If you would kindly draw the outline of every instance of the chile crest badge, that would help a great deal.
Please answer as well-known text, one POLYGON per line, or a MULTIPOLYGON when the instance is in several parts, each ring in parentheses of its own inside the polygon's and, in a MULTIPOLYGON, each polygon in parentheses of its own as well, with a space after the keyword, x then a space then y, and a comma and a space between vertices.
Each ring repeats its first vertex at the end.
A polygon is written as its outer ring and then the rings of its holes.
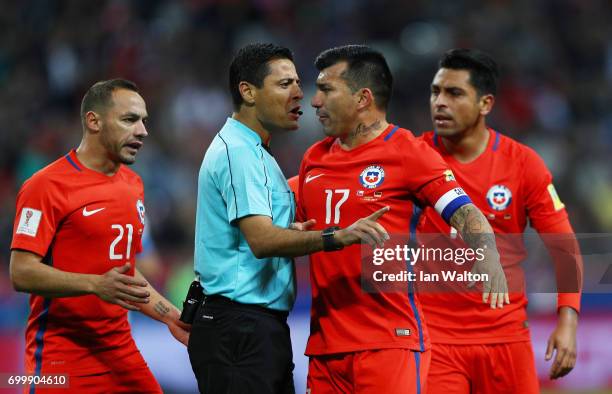
POLYGON ((372 165, 365 168, 361 173, 359 179, 362 186, 368 189, 372 189, 377 187, 383 183, 385 175, 384 169, 380 166, 376 165, 372 165))

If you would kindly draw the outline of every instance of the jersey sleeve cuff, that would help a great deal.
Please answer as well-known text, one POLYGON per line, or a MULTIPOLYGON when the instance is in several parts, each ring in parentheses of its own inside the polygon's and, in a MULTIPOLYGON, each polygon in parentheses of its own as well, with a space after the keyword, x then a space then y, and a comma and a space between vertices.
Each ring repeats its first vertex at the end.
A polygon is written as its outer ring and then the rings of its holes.
POLYGON ((28 252, 33 253, 39 256, 44 257, 47 253, 48 246, 46 250, 38 244, 29 243, 25 242, 13 242, 10 249, 13 250, 19 250, 28 252))
POLYGON ((557 299, 557 313, 559 312, 561 307, 570 307, 580 314, 580 307, 581 293, 559 293, 557 299))

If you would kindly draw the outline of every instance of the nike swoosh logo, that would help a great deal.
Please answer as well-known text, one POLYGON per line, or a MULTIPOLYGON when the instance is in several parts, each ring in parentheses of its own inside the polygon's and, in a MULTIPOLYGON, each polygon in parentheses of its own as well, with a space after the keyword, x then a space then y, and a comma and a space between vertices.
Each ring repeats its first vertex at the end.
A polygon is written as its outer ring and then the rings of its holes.
POLYGON ((324 175, 325 174, 320 174, 312 176, 308 175, 305 180, 305 183, 309 183, 311 181, 324 175))
POLYGON ((101 211, 105 209, 104 207, 102 208, 96 209, 89 211, 88 212, 87 207, 84 207, 82 213, 84 217, 90 216, 101 211))

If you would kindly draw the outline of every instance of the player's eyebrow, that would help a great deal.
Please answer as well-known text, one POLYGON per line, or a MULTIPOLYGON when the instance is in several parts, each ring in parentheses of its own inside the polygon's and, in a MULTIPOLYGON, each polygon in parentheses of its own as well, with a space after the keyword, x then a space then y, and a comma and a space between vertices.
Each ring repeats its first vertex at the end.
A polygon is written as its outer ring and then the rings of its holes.
POLYGON ((332 86, 329 83, 325 82, 316 82, 316 85, 319 90, 322 90, 324 88, 329 88, 332 86))
POLYGON ((281 84, 287 83, 290 84, 294 82, 295 82, 298 84, 300 84, 300 82, 299 78, 287 77, 280 79, 278 83, 281 84))
POLYGON ((148 118, 148 114, 140 114, 133 112, 126 112, 121 116, 122 118, 137 119, 141 119, 145 120, 148 118))
POLYGON ((457 86, 441 86, 437 84, 433 83, 431 85, 431 90, 439 90, 448 92, 453 93, 464 93, 465 91, 466 90, 461 87, 457 86))

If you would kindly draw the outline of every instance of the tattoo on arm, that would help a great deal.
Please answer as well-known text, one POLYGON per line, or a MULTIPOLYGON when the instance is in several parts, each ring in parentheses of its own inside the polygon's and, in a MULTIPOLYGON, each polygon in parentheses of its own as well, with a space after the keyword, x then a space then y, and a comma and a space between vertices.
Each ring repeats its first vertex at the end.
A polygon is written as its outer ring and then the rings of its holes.
POLYGON ((353 137, 360 135, 366 135, 373 131, 379 129, 381 124, 380 120, 375 120, 372 124, 368 126, 362 123, 358 124, 356 128, 353 132, 353 137))
POLYGON ((496 250, 495 236, 491 227, 484 215, 472 204, 466 204, 457 210, 450 219, 450 224, 457 229, 466 243, 472 248, 486 248, 492 250, 496 250))
POLYGON ((170 312, 170 308, 163 303, 164 302, 160 301, 154 306, 154 309, 159 315, 164 316, 168 313, 170 312))

